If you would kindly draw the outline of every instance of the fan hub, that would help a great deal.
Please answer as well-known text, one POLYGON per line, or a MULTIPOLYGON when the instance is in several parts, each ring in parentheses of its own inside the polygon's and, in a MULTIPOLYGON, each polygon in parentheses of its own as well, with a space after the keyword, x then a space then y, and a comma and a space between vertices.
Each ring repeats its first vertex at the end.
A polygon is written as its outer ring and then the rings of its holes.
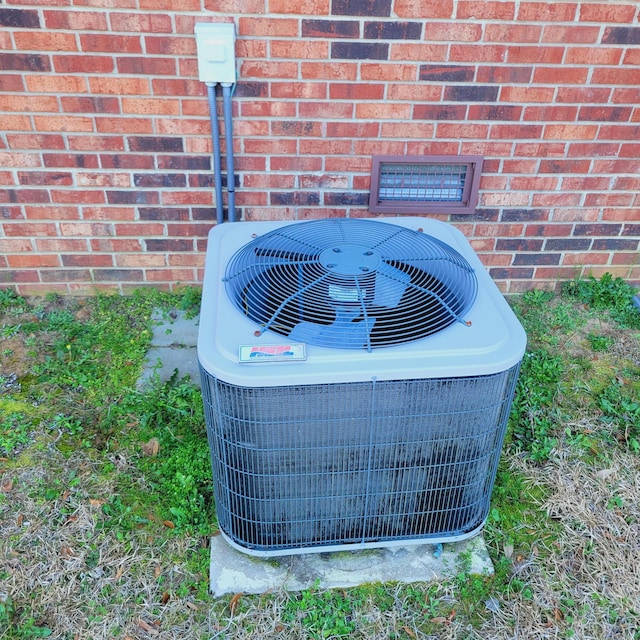
POLYGON ((374 272, 378 267, 382 259, 380 254, 367 246, 348 243, 339 243, 331 246, 322 251, 319 256, 319 261, 322 266, 329 271, 342 276, 349 276, 356 277, 368 273, 374 272))

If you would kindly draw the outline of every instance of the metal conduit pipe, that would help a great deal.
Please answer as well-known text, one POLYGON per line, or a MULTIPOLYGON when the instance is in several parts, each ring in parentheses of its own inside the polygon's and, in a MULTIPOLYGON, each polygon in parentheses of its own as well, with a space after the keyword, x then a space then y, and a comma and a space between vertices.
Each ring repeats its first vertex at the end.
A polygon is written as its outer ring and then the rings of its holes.
POLYGON ((215 184, 216 204, 216 215, 217 223, 220 224, 224 222, 223 207, 222 179, 221 172, 221 161, 220 138, 217 110, 216 87, 216 83, 206 82, 207 87, 211 126, 211 130, 213 149, 212 153, 215 184))
POLYGON ((235 180, 234 165, 233 142, 232 102, 232 88, 235 86, 231 83, 221 83, 222 87, 226 148, 227 176, 228 208, 228 219, 231 223, 236 221, 235 200, 235 180))

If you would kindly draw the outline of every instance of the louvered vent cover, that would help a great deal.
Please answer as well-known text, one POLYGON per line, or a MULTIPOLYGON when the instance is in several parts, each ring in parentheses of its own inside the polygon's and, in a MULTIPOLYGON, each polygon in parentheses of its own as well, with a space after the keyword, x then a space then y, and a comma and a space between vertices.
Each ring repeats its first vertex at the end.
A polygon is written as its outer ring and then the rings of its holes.
POLYGON ((369 220, 347 219, 324 219, 284 226, 257 238, 237 251, 229 262, 224 279, 228 295, 235 307, 258 325, 260 334, 268 329, 297 341, 326 347, 368 350, 414 341, 438 332, 457 321, 464 322, 464 314, 473 304, 478 289, 475 271, 458 252, 434 237, 396 225, 369 220))

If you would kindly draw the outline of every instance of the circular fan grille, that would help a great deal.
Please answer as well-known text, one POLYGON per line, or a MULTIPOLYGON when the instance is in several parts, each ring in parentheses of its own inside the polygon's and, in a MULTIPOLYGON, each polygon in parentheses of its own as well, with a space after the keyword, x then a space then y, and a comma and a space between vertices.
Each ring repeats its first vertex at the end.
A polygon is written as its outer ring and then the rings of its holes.
POLYGON ((228 264, 224 280, 227 292, 234 305, 244 314, 259 325, 260 333, 269 330, 288 337, 293 341, 328 347, 369 350, 417 340, 437 332, 458 321, 474 302, 477 290, 476 276, 472 268, 462 256, 443 242, 426 234, 388 223, 354 219, 324 219, 284 226, 257 238, 237 251, 228 264))

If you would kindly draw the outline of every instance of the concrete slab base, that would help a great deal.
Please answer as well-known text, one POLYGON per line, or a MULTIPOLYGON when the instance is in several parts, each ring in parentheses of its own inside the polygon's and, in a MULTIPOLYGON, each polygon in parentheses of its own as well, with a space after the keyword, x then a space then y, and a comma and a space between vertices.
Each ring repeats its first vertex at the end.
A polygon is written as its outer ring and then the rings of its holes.
POLYGON ((436 548, 432 545, 423 545, 331 553, 312 553, 264 559, 246 555, 232 548, 221 535, 211 538, 210 590, 215 597, 236 593, 258 594, 273 590, 301 591, 316 586, 323 588, 346 588, 374 582, 398 582, 405 583, 434 581, 457 575, 461 569, 473 574, 492 575, 494 570, 482 537, 478 536, 463 542, 446 544, 434 554, 436 548))
POLYGON ((138 387, 144 387, 157 375, 162 382, 168 381, 177 368, 179 379, 189 375, 192 382, 199 386, 200 382, 197 353, 198 318, 187 318, 183 311, 176 310, 164 314, 159 311, 155 311, 152 316, 153 326, 153 335, 150 347, 146 355, 143 372, 138 381, 138 387))

